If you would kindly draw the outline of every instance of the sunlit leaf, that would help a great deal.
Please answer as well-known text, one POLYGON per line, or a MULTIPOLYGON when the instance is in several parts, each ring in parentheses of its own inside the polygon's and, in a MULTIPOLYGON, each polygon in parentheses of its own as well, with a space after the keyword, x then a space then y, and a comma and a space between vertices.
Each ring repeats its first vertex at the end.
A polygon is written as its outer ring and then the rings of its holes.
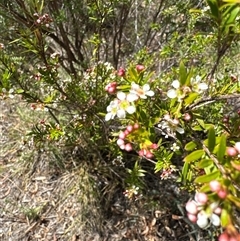
POLYGON ((179 76, 181 85, 182 87, 185 83, 187 78, 187 70, 183 62, 181 60, 179 70, 179 76))
POLYGON ((209 174, 201 176, 196 178, 194 182, 197 183, 206 183, 216 179, 220 176, 220 172, 218 171, 214 171, 216 172, 213 172, 209 174))
POLYGON ((205 168, 211 166, 213 163, 214 162, 210 159, 205 159, 201 160, 198 164, 198 167, 201 168, 205 168))
POLYGON ((217 157, 220 162, 222 162, 225 154, 226 148, 226 136, 224 135, 222 135, 220 141, 219 145, 218 146, 217 157))
POLYGON ((211 153, 214 149, 216 142, 215 131, 213 127, 209 129, 208 134, 208 148, 211 153))
POLYGON ((184 158, 184 161, 189 163, 192 162, 193 162, 199 159, 205 154, 204 150, 197 150, 193 152, 188 155, 184 158))
POLYGON ((195 142, 193 141, 190 142, 186 144, 184 149, 187 151, 191 151, 195 149, 197 146, 195 142))

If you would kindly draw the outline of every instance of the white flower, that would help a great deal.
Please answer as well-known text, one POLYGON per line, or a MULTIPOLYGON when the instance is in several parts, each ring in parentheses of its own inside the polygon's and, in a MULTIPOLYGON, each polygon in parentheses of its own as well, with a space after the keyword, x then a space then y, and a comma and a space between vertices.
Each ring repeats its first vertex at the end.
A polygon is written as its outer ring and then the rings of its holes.
POLYGON ((174 88, 175 89, 171 89, 167 92, 167 96, 171 99, 175 99, 174 98, 178 97, 178 98, 180 102, 181 96, 182 98, 181 93, 179 89, 180 89, 180 82, 178 80, 174 80, 172 83, 172 85, 174 88))
POLYGON ((205 83, 201 82, 202 79, 201 78, 198 74, 195 78, 191 78, 190 82, 192 87, 192 89, 193 91, 198 93, 202 93, 203 91, 208 89, 208 85, 205 83))
POLYGON ((221 222, 220 217, 216 214, 213 213, 210 217, 211 223, 215 226, 220 226, 221 222))
POLYGON ((115 117, 117 113, 119 108, 118 105, 119 101, 116 99, 112 101, 111 101, 108 107, 107 108, 107 112, 108 112, 105 117, 105 120, 108 121, 111 119, 115 119, 113 118, 115 117))
POLYGON ((130 114, 133 114, 136 110, 135 106, 129 103, 134 101, 131 94, 126 95, 124 92, 119 92, 118 91, 117 96, 120 101, 118 107, 119 105, 119 108, 117 112, 117 116, 121 119, 125 118, 126 116, 126 112, 130 114))
POLYGON ((149 96, 151 97, 154 96, 154 93, 151 89, 150 91, 150 87, 149 84, 146 84, 141 87, 137 84, 133 82, 132 81, 130 93, 135 95, 138 98, 139 97, 143 99, 146 99, 148 95, 149 96))
POLYGON ((170 149, 174 151, 174 152, 179 150, 181 148, 175 143, 173 143, 172 147, 170 149))
POLYGON ((209 223, 208 215, 203 211, 202 211, 198 213, 197 218, 197 224, 199 227, 204 229, 204 228, 208 227, 209 223))
POLYGON ((184 133, 184 129, 178 126, 179 125, 179 121, 176 119, 171 119, 169 115, 165 115, 164 118, 164 120, 159 123, 158 126, 162 131, 162 135, 163 133, 167 139, 169 135, 170 136, 175 136, 175 132, 182 134, 184 133))

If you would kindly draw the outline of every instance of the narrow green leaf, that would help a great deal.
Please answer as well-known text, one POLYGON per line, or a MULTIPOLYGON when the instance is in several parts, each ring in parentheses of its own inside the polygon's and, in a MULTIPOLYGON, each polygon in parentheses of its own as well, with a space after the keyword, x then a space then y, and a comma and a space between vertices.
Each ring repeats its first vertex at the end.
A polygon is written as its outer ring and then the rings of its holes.
POLYGON ((207 2, 210 8, 212 16, 216 18, 217 20, 219 17, 219 12, 217 0, 207 0, 207 2))
POLYGON ((205 152, 202 150, 197 150, 193 152, 188 155, 184 158, 184 162, 188 162, 189 163, 195 161, 199 159, 203 156, 205 152))
POLYGON ((231 224, 231 218, 229 213, 228 210, 223 209, 221 213, 221 225, 224 229, 230 222, 231 224))
POLYGON ((194 182, 197 183, 206 183, 216 179, 220 176, 220 172, 218 171, 214 171, 216 172, 213 172, 209 174, 197 177, 194 182))
POLYGON ((228 195, 227 198, 235 204, 233 205, 236 205, 239 209, 240 207, 240 199, 232 195, 228 195))
POLYGON ((218 146, 217 157, 220 162, 222 162, 225 154, 226 148, 226 136, 224 135, 222 135, 220 141, 219 145, 218 146))
POLYGON ((190 168, 190 164, 186 162, 185 161, 182 171, 182 178, 183 180, 181 181, 186 182, 187 181, 189 177, 189 173, 191 172, 190 168))
POLYGON ((211 153, 214 149, 216 142, 215 131, 213 127, 209 129, 208 134, 208 148, 211 153))
POLYGON ((209 159, 204 159, 200 161, 198 165, 198 168, 205 168, 211 166, 213 164, 213 160, 209 159))
POLYGON ((199 94, 195 92, 191 93, 190 93, 188 97, 184 99, 184 102, 186 107, 193 103, 195 99, 199 96, 199 94))
POLYGON ((197 146, 195 142, 193 141, 190 142, 185 145, 185 149, 186 151, 190 151, 194 150, 197 146))
POLYGON ((225 24, 226 25, 234 23, 235 20, 239 13, 240 9, 240 7, 238 7, 234 8, 231 12, 230 15, 225 24))
POLYGON ((187 70, 183 62, 181 60, 179 70, 179 74, 180 82, 181 86, 185 85, 185 84, 187 77, 187 70))

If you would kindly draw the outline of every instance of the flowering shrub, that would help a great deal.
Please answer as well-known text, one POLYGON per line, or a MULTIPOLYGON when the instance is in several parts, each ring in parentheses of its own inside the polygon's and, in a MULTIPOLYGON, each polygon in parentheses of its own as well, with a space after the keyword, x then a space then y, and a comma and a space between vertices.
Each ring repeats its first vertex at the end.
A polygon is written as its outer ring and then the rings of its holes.
MULTIPOLYGON (((69 74, 69 69, 74 68, 72 61, 67 68, 64 64, 66 71, 60 68, 60 63, 66 63, 59 53, 47 54, 41 51, 45 49, 44 42, 40 33, 51 25, 53 20, 48 14, 34 14, 34 25, 37 29, 35 42, 28 42, 21 38, 19 45, 25 46, 28 51, 37 52, 41 58, 40 63, 35 66, 28 67, 28 71, 19 71, 23 58, 11 58, 5 51, 5 46, 0 43, 1 57, 1 99, 11 98, 16 94, 20 94, 28 103, 32 111, 43 111, 49 114, 52 120, 44 119, 35 125, 31 133, 36 143, 57 143, 60 148, 62 145, 77 146, 81 143, 81 148, 89 155, 89 150, 101 157, 100 152, 107 149, 113 157, 112 163, 124 167, 124 153, 130 154, 136 165, 131 169, 127 169, 126 187, 125 196, 134 199, 141 196, 141 191, 143 187, 142 178, 146 172, 141 165, 143 161, 148 161, 163 180, 169 178, 173 172, 177 172, 184 188, 197 192, 193 199, 187 202, 186 207, 188 219, 203 229, 213 226, 223 228, 223 232, 219 237, 219 241, 228 241, 239 240, 239 234, 234 225, 234 210, 240 207, 239 195, 240 191, 240 153, 239 130, 240 124, 239 113, 239 81, 235 74, 221 73, 221 77, 217 70, 221 60, 239 34, 239 15, 240 9, 237 4, 227 4, 222 1, 214 0, 207 0, 207 5, 202 9, 191 10, 196 23, 203 17, 208 20, 210 29, 205 36, 196 35, 189 41, 188 36, 184 40, 188 51, 189 42, 194 42, 189 48, 192 55, 200 55, 210 38, 214 43, 216 59, 211 69, 207 69, 208 63, 203 67, 189 61, 190 56, 181 55, 182 60, 177 68, 174 64, 162 74, 151 70, 151 61, 147 64, 130 64, 127 68, 121 67, 117 70, 109 63, 98 62, 81 72, 74 71, 69 74), (177 159, 182 161, 182 165, 177 165, 173 162, 177 159)), ((167 56, 167 48, 173 48, 176 38, 161 50, 160 55, 167 56)), ((100 41, 95 37, 97 49, 100 41)), ((94 56, 98 54, 96 50, 94 56)))

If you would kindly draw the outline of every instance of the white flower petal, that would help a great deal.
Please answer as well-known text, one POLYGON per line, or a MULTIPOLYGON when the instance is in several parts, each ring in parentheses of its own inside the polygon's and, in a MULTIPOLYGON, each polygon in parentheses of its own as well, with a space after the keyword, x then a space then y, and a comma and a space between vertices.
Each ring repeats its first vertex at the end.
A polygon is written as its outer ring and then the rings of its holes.
POLYGON ((140 87, 140 86, 134 82, 133 83, 132 81, 131 86, 133 90, 141 88, 140 87))
POLYGON ((212 214, 210 217, 210 219, 213 225, 216 226, 220 226, 221 222, 219 216, 216 214, 212 214))
POLYGON ((149 84, 145 84, 143 87, 144 92, 151 90, 150 89, 150 88, 149 84))
POLYGON ((184 132, 184 129, 179 127, 176 127, 176 131, 181 134, 185 133, 184 132))
POLYGON ((150 90, 151 91, 147 91, 146 94, 148 96, 154 96, 154 92, 150 90))
POLYGON ((138 95, 134 93, 130 93, 127 95, 127 99, 129 102, 133 102, 137 100, 138 99, 138 95))
POLYGON ((208 89, 208 85, 205 83, 200 83, 199 85, 198 83, 198 88, 201 90, 207 90, 208 89))
POLYGON ((167 92, 167 96, 172 99, 177 97, 177 93, 176 90, 172 89, 171 89, 167 92))
POLYGON ((125 100, 126 98, 126 94, 123 92, 117 92, 117 98, 120 100, 125 100))
POLYGON ((201 76, 197 75, 195 78, 196 83, 199 83, 201 80, 201 76))
POLYGON ((178 80, 174 80, 172 83, 172 86, 176 89, 178 89, 180 86, 180 82, 178 80))
POLYGON ((117 114, 118 118, 123 119, 126 117, 126 114, 125 110, 121 109, 117 111, 117 114))
POLYGON ((129 106, 126 110, 129 114, 133 114, 136 110, 135 106, 129 106))
POLYGON ((109 120, 114 118, 115 117, 111 114, 113 113, 107 113, 105 116, 105 121, 109 121, 109 120))

